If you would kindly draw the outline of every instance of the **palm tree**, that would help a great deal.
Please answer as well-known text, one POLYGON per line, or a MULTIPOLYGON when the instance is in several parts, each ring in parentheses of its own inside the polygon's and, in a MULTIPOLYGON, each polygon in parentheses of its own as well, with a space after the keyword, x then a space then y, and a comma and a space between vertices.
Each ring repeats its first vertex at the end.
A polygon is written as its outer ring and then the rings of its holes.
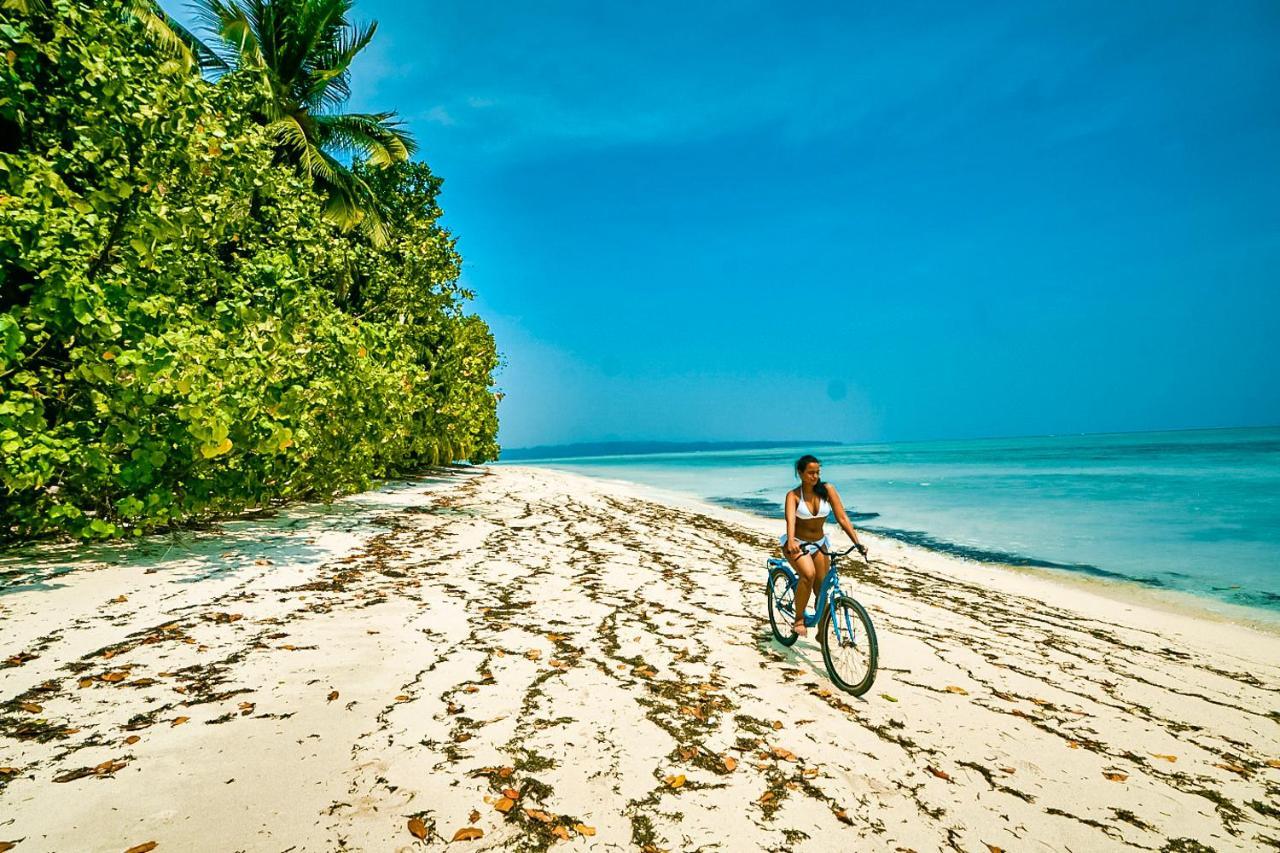
POLYGON ((259 77, 263 95, 261 116, 278 145, 282 156, 308 173, 327 198, 327 213, 344 228, 360 227, 375 243, 384 243, 388 232, 372 189, 339 158, 345 155, 381 168, 409 159, 417 145, 393 113, 345 113, 340 110, 350 96, 350 62, 368 45, 376 29, 376 22, 357 27, 348 17, 353 0, 196 0, 193 5, 205 30, 214 37, 207 45, 180 29, 175 33, 190 45, 201 66, 216 76, 234 70, 247 70, 259 77))

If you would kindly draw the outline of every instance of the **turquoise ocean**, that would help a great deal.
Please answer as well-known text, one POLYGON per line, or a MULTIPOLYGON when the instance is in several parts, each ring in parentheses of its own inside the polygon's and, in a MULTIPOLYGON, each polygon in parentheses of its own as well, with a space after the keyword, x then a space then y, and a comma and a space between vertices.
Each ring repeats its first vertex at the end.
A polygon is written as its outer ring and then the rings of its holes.
POLYGON ((838 487, 855 526, 916 545, 982 561, 1076 573, 1177 591, 1268 611, 1268 617, 1280 616, 1280 427, 871 444, 522 460, 515 464, 535 465, 662 488, 780 520, 785 491, 794 486, 793 460, 810 450, 822 460, 823 478, 838 487))

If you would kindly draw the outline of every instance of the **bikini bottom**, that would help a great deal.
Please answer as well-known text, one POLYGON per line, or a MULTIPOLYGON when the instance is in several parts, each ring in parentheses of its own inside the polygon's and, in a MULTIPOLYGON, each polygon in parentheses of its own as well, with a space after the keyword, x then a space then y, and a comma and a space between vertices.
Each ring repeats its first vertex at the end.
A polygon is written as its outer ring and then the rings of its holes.
MULTIPOLYGON (((796 539, 802 549, 809 553, 819 548, 830 549, 830 543, 828 537, 824 536, 821 540, 813 541, 796 539)), ((787 541, 787 534, 783 533, 779 538, 780 545, 785 546, 787 541)))

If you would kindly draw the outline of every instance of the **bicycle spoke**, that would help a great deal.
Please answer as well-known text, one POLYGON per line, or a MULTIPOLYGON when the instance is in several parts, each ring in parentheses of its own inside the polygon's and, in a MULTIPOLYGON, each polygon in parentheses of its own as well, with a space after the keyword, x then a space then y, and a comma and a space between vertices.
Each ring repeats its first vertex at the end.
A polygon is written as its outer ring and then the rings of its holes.
POLYGON ((784 578, 779 577, 775 582, 773 590, 774 599, 779 610, 784 613, 794 614, 794 590, 788 585, 787 585, 784 578))
POLYGON ((798 639, 794 630, 795 610, 794 590, 787 575, 780 571, 773 571, 770 575, 767 587, 769 616, 773 633, 776 640, 786 646, 790 646, 798 639))
POLYGON ((861 621, 856 613, 846 605, 837 605, 826 625, 827 635, 826 639, 832 665, 841 681, 851 685, 859 684, 865 679, 870 667, 870 651, 861 630, 861 621))

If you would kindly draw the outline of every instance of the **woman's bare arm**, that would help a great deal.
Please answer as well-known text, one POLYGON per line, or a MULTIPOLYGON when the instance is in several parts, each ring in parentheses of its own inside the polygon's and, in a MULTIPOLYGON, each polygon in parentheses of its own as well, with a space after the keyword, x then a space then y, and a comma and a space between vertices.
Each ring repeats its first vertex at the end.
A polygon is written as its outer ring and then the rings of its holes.
POLYGON ((784 553, 792 557, 799 551, 799 547, 796 543, 795 527, 796 523, 796 512, 798 501, 794 491, 788 490, 784 504, 785 510, 787 540, 784 546, 784 553))
POLYGON ((848 518, 842 502, 835 487, 827 483, 827 489, 830 503, 835 514, 838 525, 843 529, 855 545, 862 545, 855 529, 848 518))

